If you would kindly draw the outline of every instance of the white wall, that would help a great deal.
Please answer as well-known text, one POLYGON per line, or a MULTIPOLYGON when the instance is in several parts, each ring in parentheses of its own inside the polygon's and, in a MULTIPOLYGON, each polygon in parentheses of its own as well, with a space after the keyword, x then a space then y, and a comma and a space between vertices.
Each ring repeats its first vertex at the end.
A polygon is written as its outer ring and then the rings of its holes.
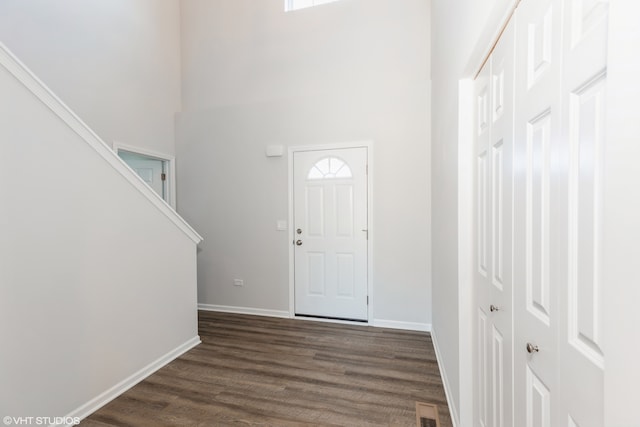
POLYGON ((276 232, 276 221, 288 217, 287 158, 266 158, 263 151, 268 144, 303 145, 369 140, 374 141, 374 190, 373 223, 374 318, 423 325, 431 324, 429 177, 429 3, 423 0, 347 0, 284 14, 282 0, 187 0, 182 3, 183 109, 177 124, 178 209, 206 238, 198 257, 199 303, 288 312, 288 245, 291 239, 286 232, 276 232), (231 286, 233 277, 246 280, 243 288, 231 286))
POLYGON ((180 108, 179 0, 55 0, 1 0, 0 5, 0 41, 10 49, 105 141, 110 144, 116 141, 169 154, 174 154, 174 115, 180 108))
MULTIPOLYGON (((0 318, 0 415, 14 417, 83 415, 113 395, 112 387, 134 382, 140 370, 153 368, 198 342, 196 303, 196 242, 153 203, 153 190, 139 184, 152 198, 148 198, 119 172, 135 177, 105 145, 96 144, 114 165, 78 135, 92 135, 82 127, 72 128, 47 106, 56 104, 52 97, 43 103, 32 93, 47 94, 41 87, 30 93, 13 75, 29 76, 22 71, 11 74, 0 64, 0 181, 0 318)), ((7 60, 1 48, 2 64, 16 64, 7 60)))
MULTIPOLYGON (((459 347, 459 315, 459 300, 469 295, 459 294, 460 286, 468 285, 459 282, 458 272, 458 222, 459 218, 458 203, 458 163, 462 154, 458 152, 459 137, 458 126, 459 102, 458 104, 460 80, 472 77, 479 67, 483 54, 488 50, 513 0, 432 0, 432 7, 432 95, 432 205, 433 301, 433 329, 438 341, 441 366, 450 394, 450 404, 453 418, 460 417, 460 404, 461 394, 470 393, 470 388, 461 388, 460 384, 469 383, 470 378, 460 376, 461 365, 460 358, 466 355, 459 347)), ((467 425, 463 417, 461 425, 467 425)))
POLYGON ((637 54, 640 50, 640 29, 637 24, 637 17, 640 10, 638 3, 621 0, 612 0, 610 4, 609 38, 607 80, 607 119, 606 142, 604 146, 603 233, 603 250, 602 279, 604 295, 604 305, 603 310, 606 366, 604 382, 605 408, 605 426, 631 427, 638 424, 638 384, 640 380, 640 366, 637 361, 640 348, 638 337, 640 289, 638 285, 638 243, 640 239, 640 192, 637 188, 640 178, 640 171, 637 160, 640 156, 640 145, 637 138, 640 133, 640 114, 637 105, 640 94, 640 63, 637 59, 637 54))

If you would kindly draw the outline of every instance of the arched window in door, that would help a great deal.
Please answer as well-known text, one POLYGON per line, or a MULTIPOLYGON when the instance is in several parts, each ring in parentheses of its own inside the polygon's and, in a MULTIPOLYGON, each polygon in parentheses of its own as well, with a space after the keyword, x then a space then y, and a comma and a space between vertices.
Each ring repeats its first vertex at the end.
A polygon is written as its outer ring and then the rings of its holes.
POLYGON ((330 179, 341 178, 341 179, 348 178, 352 178, 352 172, 349 166, 341 159, 334 157, 328 157, 320 160, 314 164, 307 175, 307 179, 312 180, 330 179))

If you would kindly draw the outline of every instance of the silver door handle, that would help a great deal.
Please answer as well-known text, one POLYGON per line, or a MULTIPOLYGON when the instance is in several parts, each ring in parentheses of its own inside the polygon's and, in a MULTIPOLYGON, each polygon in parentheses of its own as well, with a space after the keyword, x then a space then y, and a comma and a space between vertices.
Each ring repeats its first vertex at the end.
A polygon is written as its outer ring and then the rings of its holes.
POLYGON ((495 312, 500 310, 499 307, 496 306, 492 304, 491 306, 490 304, 490 310, 491 312, 495 312))
POLYGON ((303 244, 302 240, 298 240, 294 243, 298 246, 301 246, 303 244))
POLYGON ((539 352, 539 347, 530 343, 527 343, 526 345, 526 349, 529 354, 532 354, 536 352, 539 352))

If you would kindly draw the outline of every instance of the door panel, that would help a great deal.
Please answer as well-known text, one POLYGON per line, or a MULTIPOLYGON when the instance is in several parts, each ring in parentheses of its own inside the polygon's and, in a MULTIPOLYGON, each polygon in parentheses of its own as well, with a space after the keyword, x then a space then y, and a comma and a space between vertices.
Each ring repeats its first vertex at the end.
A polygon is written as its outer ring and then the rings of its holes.
MULTIPOLYGON (((516 192, 526 195, 516 201, 516 231, 524 224, 525 234, 517 235, 516 280, 525 283, 526 291, 522 296, 516 294, 516 391, 526 376, 526 384, 549 393, 549 414, 552 425, 603 426, 603 365, 600 269, 601 166, 605 109, 604 101, 606 85, 606 2, 574 0, 523 3, 518 10, 519 43, 531 49, 531 28, 545 28, 549 33, 552 47, 544 75, 536 76, 537 81, 517 84, 517 107, 516 122, 518 170, 525 171, 516 176, 516 192), (539 350, 530 354, 523 351, 527 342, 535 343, 539 350), (517 305, 524 300, 522 315, 517 305), (548 20, 548 26, 533 24, 548 20)), ((532 414, 532 399, 520 404, 516 393, 516 414, 521 404, 532 414)), ((528 59, 536 55, 529 52, 528 59)), ((528 417, 527 423, 536 421, 528 417)))
POLYGON ((488 355, 490 325, 488 315, 490 306, 492 302, 489 288, 489 252, 487 236, 491 234, 488 208, 491 207, 489 200, 491 189, 488 185, 488 174, 491 167, 487 149, 490 145, 491 112, 490 71, 490 61, 481 71, 475 81, 476 115, 475 162, 476 170, 474 212, 475 222, 475 253, 474 284, 477 309, 476 321, 477 327, 474 337, 477 353, 474 358, 475 379, 474 384, 474 394, 477 398, 474 407, 474 424, 481 427, 487 427, 491 426, 490 408, 492 400, 492 395, 490 383, 492 370, 488 355))
POLYGON ((488 386, 488 382, 489 370, 487 366, 487 316, 483 308, 478 308, 477 325, 478 326, 477 333, 477 377, 476 386, 479 391, 475 394, 478 402, 477 415, 476 419, 478 420, 477 424, 483 427, 489 426, 489 412, 488 408, 490 401, 490 390, 488 386))
POLYGON ((325 234, 324 229, 324 214, 325 210, 324 203, 324 188, 318 185, 308 184, 305 190, 306 204, 306 227, 308 235, 311 237, 323 238, 325 234))
POLYGON ((493 212, 492 219, 493 219, 492 230, 493 234, 492 239, 493 247, 492 258, 493 263, 492 270, 492 282, 498 292, 504 291, 504 282, 505 278, 504 273, 504 260, 505 256, 504 251, 504 242, 505 230, 505 221, 504 212, 505 208, 504 201, 505 196, 504 192, 506 184, 504 179, 505 171, 504 147, 503 140, 501 139, 493 145, 492 172, 492 181, 493 186, 492 191, 493 201, 492 208, 493 212))
POLYGON ((527 160, 525 168, 526 172, 525 190, 527 215, 525 225, 526 234, 525 245, 525 266, 526 307, 530 314, 536 317, 546 325, 550 325, 550 280, 549 273, 550 255, 549 206, 550 202, 551 144, 551 112, 548 110, 539 116, 526 123, 527 130, 526 139, 526 152, 527 160))
POLYGON ((510 23, 505 30, 490 59, 476 79, 476 140, 475 237, 476 261, 475 285, 478 319, 477 334, 474 338, 478 352, 475 363, 474 389, 478 397, 474 408, 476 426, 500 427, 513 425, 512 392, 512 221, 513 94, 514 24, 510 23))
POLYGON ((563 226, 560 202, 562 179, 559 173, 562 168, 560 73, 562 39, 561 34, 562 0, 524 0, 517 9, 516 68, 515 89, 516 95, 514 167, 514 349, 515 425, 531 427, 557 425, 559 392, 557 366, 557 336, 559 325, 557 298, 562 282, 557 266, 562 256, 561 245, 563 226), (531 344, 529 353, 526 344, 531 344))
POLYGON ((321 296, 326 296, 326 285, 325 274, 326 266, 324 253, 307 252, 307 262, 308 274, 307 278, 308 288, 308 295, 321 296))
POLYGON ((343 149, 295 152, 293 157, 294 167, 294 221, 295 227, 294 275, 295 313, 299 315, 319 316, 344 319, 367 320, 367 267, 368 263, 367 246, 368 229, 367 218, 367 147, 343 149))
POLYGON ((551 392, 547 386, 536 374, 530 367, 526 367, 526 422, 526 427, 551 427, 551 392))
POLYGON ((522 0, 489 61, 476 79, 475 152, 476 161, 474 257, 476 313, 474 375, 474 425, 487 426, 513 425, 530 427, 547 426, 595 427, 603 425, 603 388, 604 364, 602 257, 603 156, 606 116, 608 1, 588 0, 522 0), (513 318, 505 315, 505 307, 513 308, 513 318))
POLYGON ((354 190, 352 185, 336 185, 336 216, 337 228, 336 233, 338 237, 351 238, 354 236, 354 190))
POLYGON ((492 184, 491 198, 492 202, 492 260, 490 296, 498 310, 490 313, 492 324, 492 355, 493 359, 492 376, 492 425, 496 427, 513 426, 513 320, 512 241, 513 169, 513 146, 514 140, 513 125, 514 103, 513 81, 514 77, 515 22, 511 22, 506 28, 491 57, 492 122, 491 126, 492 184))
POLYGON ((568 166, 566 173, 567 233, 565 232, 567 259, 562 273, 568 286, 560 296, 560 305, 567 314, 561 321, 559 345, 559 369, 562 388, 561 412, 574 426, 595 427, 604 425, 604 365, 605 361, 603 327, 602 241, 603 159, 606 105, 607 65, 608 1, 586 0, 574 0, 566 3, 565 25, 565 40, 563 44, 564 67, 562 76, 564 116, 563 138, 567 143, 566 162, 568 166))
MULTIPOLYGON (((504 367, 506 362, 509 366, 509 360, 505 361, 505 356, 509 357, 511 351, 505 348, 504 344, 505 339, 499 329, 494 326, 492 332, 492 393, 491 397, 493 426, 497 427, 501 427, 505 426, 505 415, 510 414, 510 408, 505 407, 505 399, 509 404, 511 400, 509 394, 505 395, 505 389, 506 381, 510 381, 510 371, 504 367)), ((508 391, 511 388, 507 386, 508 391)))

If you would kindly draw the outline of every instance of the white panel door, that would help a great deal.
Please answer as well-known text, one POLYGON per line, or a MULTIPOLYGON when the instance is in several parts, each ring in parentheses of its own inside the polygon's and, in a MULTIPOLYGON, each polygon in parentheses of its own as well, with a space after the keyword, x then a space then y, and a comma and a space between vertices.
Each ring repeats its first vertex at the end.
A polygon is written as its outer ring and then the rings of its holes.
POLYGON ((475 264, 475 286, 477 303, 475 341, 475 394, 477 398, 475 406, 475 424, 484 427, 513 426, 512 396, 512 201, 513 109, 514 41, 514 25, 512 21, 504 31, 489 60, 476 80, 476 129, 475 264))
POLYGON ((162 160, 135 153, 119 150, 117 155, 124 160, 140 177, 148 185, 162 198, 166 201, 166 190, 165 186, 166 180, 165 162, 162 160))
POLYGON ((564 175, 569 184, 562 187, 568 191, 559 200, 567 205, 566 230, 563 235, 567 242, 563 247, 568 253, 560 264, 562 277, 567 284, 560 295, 560 305, 563 315, 560 320, 559 367, 561 393, 560 406, 560 422, 571 427, 604 427, 604 376, 603 327, 602 240, 603 160, 605 121, 605 97, 607 69, 608 1, 588 0, 573 0, 565 2, 563 53, 562 94, 563 112, 563 140, 567 146, 565 162, 568 166, 564 175))
POLYGON ((490 294, 490 250, 489 239, 492 223, 489 216, 491 190, 489 173, 491 169, 490 145, 491 140, 490 63, 487 63, 476 79, 475 84, 475 162, 474 217, 474 281, 476 305, 475 309, 474 354, 474 394, 476 398, 474 404, 474 421, 478 427, 487 427, 491 425, 490 409, 491 393, 490 384, 491 376, 489 358, 489 337, 491 328, 489 319, 490 307, 493 303, 490 294))
POLYGON ((558 293, 565 284, 558 266, 566 259, 564 248, 567 211, 561 200, 563 182, 562 173, 567 168, 563 163, 561 94, 562 4, 561 0, 524 0, 517 9, 516 62, 516 97, 514 163, 514 398, 515 425, 525 427, 546 427, 567 425, 566 421, 559 424, 558 349, 557 341, 561 312, 558 307, 558 293))
POLYGON ((302 315, 367 321, 367 268, 368 262, 367 249, 368 229, 367 218, 367 147, 295 152, 293 156, 294 232, 294 274, 295 314, 302 315))

